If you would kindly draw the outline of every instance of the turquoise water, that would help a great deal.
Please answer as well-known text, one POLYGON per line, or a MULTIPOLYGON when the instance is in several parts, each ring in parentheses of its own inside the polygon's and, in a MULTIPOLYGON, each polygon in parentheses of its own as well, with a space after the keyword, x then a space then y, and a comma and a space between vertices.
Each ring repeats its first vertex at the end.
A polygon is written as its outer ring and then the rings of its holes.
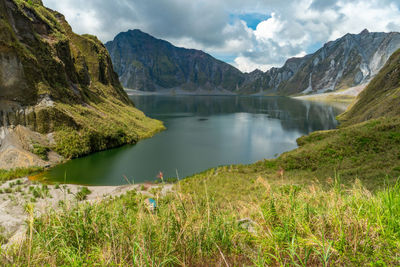
POLYGON ((176 173, 182 178, 207 169, 221 165, 252 163, 265 158, 273 158, 284 152, 297 148, 296 139, 301 136, 317 130, 323 130, 335 128, 337 124, 335 117, 344 110, 326 104, 309 102, 281 97, 247 97, 225 96, 132 96, 135 105, 149 116, 161 120, 165 123, 167 130, 158 134, 152 138, 140 141, 139 144, 126 146, 97 153, 81 158, 75 159, 51 169, 46 176, 52 181, 63 182, 66 176, 66 183, 73 183, 91 185, 119 185, 127 183, 124 176, 136 183, 155 180, 158 173, 162 171, 165 177, 176 177, 176 173))

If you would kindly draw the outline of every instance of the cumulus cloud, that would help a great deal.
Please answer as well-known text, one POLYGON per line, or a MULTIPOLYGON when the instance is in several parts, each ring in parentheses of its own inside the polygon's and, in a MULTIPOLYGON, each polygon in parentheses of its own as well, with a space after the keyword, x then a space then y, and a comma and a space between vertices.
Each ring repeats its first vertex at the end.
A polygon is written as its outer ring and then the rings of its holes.
POLYGON ((285 0, 213 0, 111 0, 63 0, 43 0, 45 5, 64 14, 76 32, 96 34, 102 41, 112 40, 119 32, 137 28, 155 36, 169 41, 178 46, 201 49, 248 72, 258 68, 263 70, 282 65, 288 57, 305 55, 318 45, 337 38, 347 33, 357 33, 366 28, 372 31, 400 31, 400 13, 398 0, 301 0, 297 1, 285 0))

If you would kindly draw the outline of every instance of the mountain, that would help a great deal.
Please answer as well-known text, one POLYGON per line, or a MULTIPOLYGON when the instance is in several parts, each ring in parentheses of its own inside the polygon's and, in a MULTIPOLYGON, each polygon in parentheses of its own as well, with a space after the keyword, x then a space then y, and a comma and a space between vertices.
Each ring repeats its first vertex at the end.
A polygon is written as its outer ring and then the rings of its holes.
POLYGON ((379 71, 393 52, 400 48, 400 33, 394 32, 389 33, 377 32, 368 32, 368 30, 364 30, 359 34, 348 34, 334 41, 328 42, 320 49, 314 53, 301 58, 292 58, 286 61, 283 67, 279 68, 273 68, 262 74, 256 72, 250 73, 249 83, 244 85, 241 92, 259 92, 282 95, 309 94, 340 90, 369 82, 379 71))
POLYGON ((343 125, 350 125, 372 119, 383 117, 387 117, 400 116, 400 48, 391 56, 385 65, 378 74, 359 95, 355 103, 343 114, 339 117, 343 125))
POLYGON ((73 32, 62 14, 44 7, 40 0, 0 0, 0 168, 26 167, 33 165, 47 165, 49 160, 55 159, 60 160, 59 154, 66 158, 75 157, 127 143, 134 143, 163 127, 160 122, 147 118, 143 113, 136 109, 124 91, 113 68, 108 52, 104 46, 94 35, 78 35, 73 32))
POLYGON ((113 41, 106 43, 106 47, 109 51, 116 71, 123 85, 128 88, 149 91, 158 91, 164 89, 180 89, 192 91, 198 89, 211 90, 215 89, 227 93, 285 95, 308 94, 319 93, 347 88, 366 83, 377 74, 392 53, 400 47, 400 34, 395 32, 389 33, 372 33, 365 30, 358 34, 348 34, 334 41, 329 42, 316 52, 300 58, 291 58, 280 68, 273 68, 265 72, 258 70, 248 73, 243 73, 228 64, 224 63, 201 51, 176 47, 166 41, 160 40, 138 30, 132 30, 117 35, 113 41))
POLYGON ((124 87, 146 91, 155 91, 174 88, 192 91, 200 89, 207 90, 212 90, 217 89, 223 92, 236 91, 244 81, 245 77, 239 70, 226 63, 220 61, 201 51, 192 49, 179 48, 166 41, 155 38, 139 30, 130 30, 130 31, 118 34, 113 41, 107 42, 106 46, 110 53, 114 66, 116 72, 117 72, 124 87))

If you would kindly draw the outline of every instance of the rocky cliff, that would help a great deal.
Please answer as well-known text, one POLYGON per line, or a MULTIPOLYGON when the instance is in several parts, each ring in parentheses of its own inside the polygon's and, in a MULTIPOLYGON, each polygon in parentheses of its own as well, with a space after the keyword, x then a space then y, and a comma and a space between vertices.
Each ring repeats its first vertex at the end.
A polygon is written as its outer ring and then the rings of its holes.
POLYGON ((355 103, 343 114, 339 117, 343 125, 350 125, 372 119, 382 117, 387 117, 400 116, 400 48, 391 56, 385 65, 378 74, 359 95, 355 103))
POLYGON ((288 60, 282 68, 273 68, 262 74, 250 73, 246 83, 241 90, 243 92, 254 92, 285 95, 308 94, 321 93, 343 89, 367 83, 378 73, 393 52, 400 48, 400 33, 394 32, 386 33, 369 32, 365 30, 358 34, 348 34, 334 41, 328 42, 320 49, 314 53, 301 58, 293 58, 288 60))
POLYGON ((41 0, 0 0, 0 163, 0 168, 36 165, 44 165, 47 158, 47 151, 53 150, 65 157, 74 157, 126 143, 132 143, 162 128, 161 123, 145 117, 143 113, 137 110, 124 91, 114 71, 107 49, 95 36, 74 34, 62 14, 43 7, 41 0), (35 154, 41 154, 43 161, 38 160, 35 154), (43 138, 33 138, 39 132, 43 138))
POLYGON ((395 32, 389 33, 371 33, 365 30, 358 34, 348 34, 334 41, 326 43, 323 47, 314 53, 301 58, 291 58, 280 68, 273 68, 265 72, 258 70, 248 73, 243 73, 229 65, 220 61, 201 51, 178 48, 165 41, 157 39, 138 30, 118 34, 114 40, 106 44, 119 77, 125 87, 135 89, 147 91, 156 91, 168 88, 188 90, 205 89, 211 92, 215 89, 231 93, 285 95, 312 94, 338 90, 355 86, 366 83, 377 74, 392 53, 400 47, 400 34, 395 32))
POLYGON ((153 37, 138 30, 130 30, 130 31, 118 34, 113 41, 106 43, 106 46, 110 53, 115 69, 124 87, 146 91, 156 91, 164 89, 182 89, 187 91, 204 90, 225 93, 231 91, 236 91, 244 81, 245 77, 239 70, 199 50, 180 48, 174 46, 168 42, 153 37))

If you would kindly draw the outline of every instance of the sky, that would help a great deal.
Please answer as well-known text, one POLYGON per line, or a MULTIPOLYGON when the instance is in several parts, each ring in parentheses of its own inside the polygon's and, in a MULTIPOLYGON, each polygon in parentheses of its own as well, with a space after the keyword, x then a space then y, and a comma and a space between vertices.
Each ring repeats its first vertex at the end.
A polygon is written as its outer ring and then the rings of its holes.
POLYGON ((394 0, 272 0, 114 0, 43 0, 45 6, 63 13, 75 32, 81 34, 88 33, 96 35, 104 42, 112 40, 118 33, 133 29, 139 29, 154 36, 168 41, 177 46, 202 50, 221 60, 229 63, 245 72, 250 72, 256 69, 267 70, 273 67, 281 67, 289 57, 300 56, 314 52, 328 41, 334 40, 348 33, 359 33, 364 29, 387 32, 400 30, 400 0, 394 0))

